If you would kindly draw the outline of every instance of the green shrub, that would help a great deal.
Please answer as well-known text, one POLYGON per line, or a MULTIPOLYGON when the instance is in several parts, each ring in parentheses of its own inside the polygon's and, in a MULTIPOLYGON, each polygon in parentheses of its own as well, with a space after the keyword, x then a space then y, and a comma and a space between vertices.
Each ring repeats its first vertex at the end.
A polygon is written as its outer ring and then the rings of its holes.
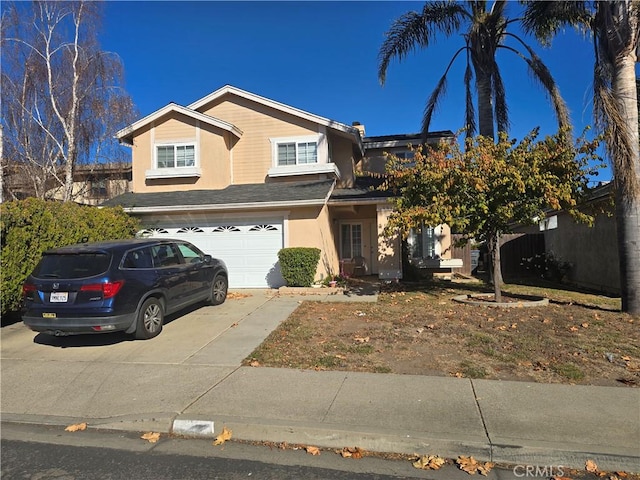
POLYGON ((281 249, 278 253, 280 264, 281 272, 287 285, 291 287, 309 287, 313 283, 315 275, 320 258, 320 249, 311 247, 292 247, 281 249))
POLYGON ((120 207, 104 208, 81 206, 71 202, 62 203, 29 198, 22 201, 5 202, 0 205, 1 279, 1 307, 2 315, 19 309, 22 284, 38 262, 43 251, 53 248, 78 243, 133 237, 139 228, 138 221, 126 214, 120 207))

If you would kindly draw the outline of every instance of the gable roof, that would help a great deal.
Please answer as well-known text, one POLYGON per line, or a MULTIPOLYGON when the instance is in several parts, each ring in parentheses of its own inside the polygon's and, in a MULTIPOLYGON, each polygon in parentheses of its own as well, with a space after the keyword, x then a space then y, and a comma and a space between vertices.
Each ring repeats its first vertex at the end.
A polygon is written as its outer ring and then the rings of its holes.
POLYGON ((207 104, 220 98, 227 94, 234 95, 266 106, 277 110, 324 126, 332 129, 345 136, 350 138, 355 141, 359 148, 362 155, 364 153, 361 136, 357 128, 323 117, 305 111, 238 88, 230 85, 226 85, 217 90, 189 105, 188 108, 198 110, 207 104))
POLYGON ((191 210, 219 210, 307 206, 324 205, 328 200, 335 186, 335 180, 322 180, 320 181, 292 182, 277 182, 258 184, 249 184, 231 185, 221 190, 198 190, 145 193, 126 193, 104 202, 101 206, 121 206, 126 211, 132 213, 146 213, 191 210))
POLYGON ((132 139, 133 133, 139 129, 169 113, 173 112, 180 113, 186 116, 197 120, 206 124, 220 128, 229 132, 240 138, 243 132, 235 126, 225 121, 199 112, 172 102, 164 107, 141 119, 117 132, 116 136, 120 141, 130 145, 133 143, 132 139))

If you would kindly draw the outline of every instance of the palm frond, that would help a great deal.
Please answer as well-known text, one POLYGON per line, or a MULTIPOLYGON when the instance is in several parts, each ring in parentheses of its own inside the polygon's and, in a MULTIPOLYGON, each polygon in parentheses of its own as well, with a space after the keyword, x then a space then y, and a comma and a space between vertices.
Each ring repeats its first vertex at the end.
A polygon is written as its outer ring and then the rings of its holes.
POLYGON ((543 45, 550 46, 551 40, 560 29, 566 26, 571 26, 585 35, 591 27, 593 17, 588 4, 590 2, 582 1, 567 0, 555 1, 541 1, 529 0, 524 2, 525 8, 521 23, 525 32, 529 34, 533 34, 543 45))
POLYGON ((422 133, 424 137, 429 130, 429 127, 433 114, 436 110, 443 96, 445 95, 447 87, 447 78, 446 73, 440 78, 434 90, 432 92, 426 104, 422 124, 422 133))
POLYGON ((498 66, 494 63, 492 78, 492 90, 494 106, 494 115, 498 132, 507 132, 509 129, 508 109, 506 101, 506 92, 498 66))
POLYGON ((431 119, 446 91, 446 78, 456 58, 467 47, 462 47, 454 54, 445 71, 432 93, 425 107, 425 110, 423 118, 422 129, 423 134, 428 133, 431 119))
POLYGON ((459 29, 464 19, 468 14, 459 3, 451 1, 426 2, 421 14, 414 11, 404 14, 393 22, 378 53, 378 77, 381 84, 385 84, 387 68, 394 57, 401 61, 410 53, 419 47, 428 47, 436 41, 439 33, 448 37, 459 29))
POLYGON ((465 71, 464 81, 465 89, 465 137, 470 138, 475 135, 477 128, 476 119, 475 121, 476 114, 473 101, 472 84, 474 75, 470 60, 467 55, 467 65, 465 71))

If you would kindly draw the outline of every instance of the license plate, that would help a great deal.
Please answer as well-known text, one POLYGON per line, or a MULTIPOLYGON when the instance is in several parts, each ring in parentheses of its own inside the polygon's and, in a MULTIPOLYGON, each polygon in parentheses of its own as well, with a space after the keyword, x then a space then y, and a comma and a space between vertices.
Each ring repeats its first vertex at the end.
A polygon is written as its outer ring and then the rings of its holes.
POLYGON ((50 302, 53 303, 63 303, 68 301, 68 292, 51 292, 50 297, 50 302))
POLYGON ((43 313, 42 316, 44 318, 56 318, 56 313, 43 313))

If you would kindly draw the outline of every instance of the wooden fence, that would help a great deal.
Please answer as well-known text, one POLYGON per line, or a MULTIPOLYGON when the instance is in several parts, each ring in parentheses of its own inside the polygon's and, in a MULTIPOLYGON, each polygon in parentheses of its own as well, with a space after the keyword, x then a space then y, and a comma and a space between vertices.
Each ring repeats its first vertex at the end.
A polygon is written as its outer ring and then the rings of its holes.
MULTIPOLYGON (((532 257, 538 254, 544 254, 545 250, 544 234, 530 234, 518 233, 516 234, 506 234, 501 236, 501 265, 503 275, 512 275, 522 273, 526 271, 521 264, 523 259, 532 257)), ((452 247, 452 258, 458 258, 463 260, 463 268, 455 270, 464 275, 472 275, 472 250, 469 243, 463 247, 452 247)), ((489 266, 489 257, 486 249, 482 249, 480 253, 481 264, 489 266)), ((459 234, 452 234, 454 242, 463 236, 459 234)))

